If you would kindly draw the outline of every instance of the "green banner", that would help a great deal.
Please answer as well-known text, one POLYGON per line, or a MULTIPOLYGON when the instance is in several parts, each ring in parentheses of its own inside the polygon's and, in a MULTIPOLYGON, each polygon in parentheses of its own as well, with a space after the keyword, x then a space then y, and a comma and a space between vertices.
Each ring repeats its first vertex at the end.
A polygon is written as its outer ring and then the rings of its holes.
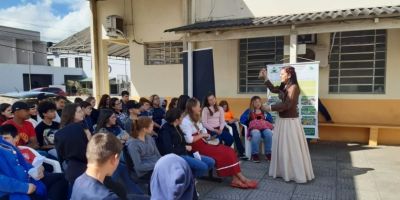
MULTIPOLYGON (((298 81, 301 91, 299 98, 298 110, 300 119, 304 129, 307 138, 318 138, 318 102, 319 68, 319 62, 307 62, 303 63, 291 64, 290 65, 294 67, 296 71, 298 81)), ((280 85, 280 70, 284 67, 290 64, 272 64, 274 65, 267 65, 268 75, 269 78, 274 85, 280 85)), ((277 94, 273 94, 268 91, 268 104, 274 104, 280 102, 277 94)), ((271 113, 274 119, 278 118, 278 114, 276 113, 271 113)))

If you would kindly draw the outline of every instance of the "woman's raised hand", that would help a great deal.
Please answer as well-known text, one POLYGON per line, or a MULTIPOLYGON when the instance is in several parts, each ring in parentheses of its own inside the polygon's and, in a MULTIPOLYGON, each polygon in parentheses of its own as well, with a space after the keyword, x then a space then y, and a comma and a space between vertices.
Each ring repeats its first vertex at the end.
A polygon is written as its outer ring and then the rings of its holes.
POLYGON ((261 79, 265 80, 267 76, 267 70, 268 69, 264 68, 260 70, 258 78, 261 79))

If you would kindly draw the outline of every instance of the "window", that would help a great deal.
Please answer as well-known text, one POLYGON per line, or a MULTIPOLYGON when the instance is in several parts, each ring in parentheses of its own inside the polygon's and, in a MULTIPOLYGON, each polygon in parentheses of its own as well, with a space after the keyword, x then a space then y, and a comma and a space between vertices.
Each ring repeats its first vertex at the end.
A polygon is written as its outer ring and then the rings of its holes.
POLYGON ((161 42, 159 43, 146 43, 145 46, 145 64, 148 65, 154 65, 173 64, 182 64, 182 59, 183 43, 181 42, 161 42))
POLYGON ((54 59, 47 59, 47 62, 48 66, 54 66, 54 59))
POLYGON ((75 60, 75 68, 83 68, 83 64, 82 59, 83 61, 82 57, 76 57, 75 60))
POLYGON ((263 83, 263 81, 258 79, 258 75, 261 68, 265 67, 267 64, 271 64, 282 63, 283 56, 284 38, 281 36, 277 37, 254 38, 250 39, 240 39, 239 72, 239 93, 254 93, 265 92, 266 88, 263 83))
POLYGON ((332 50, 329 60, 330 65, 329 80, 329 93, 356 93, 383 94, 385 91, 385 76, 386 54, 386 30, 368 30, 366 31, 362 31, 340 32, 331 34, 332 50))
POLYGON ((61 67, 68 67, 68 58, 60 58, 61 63, 61 67))

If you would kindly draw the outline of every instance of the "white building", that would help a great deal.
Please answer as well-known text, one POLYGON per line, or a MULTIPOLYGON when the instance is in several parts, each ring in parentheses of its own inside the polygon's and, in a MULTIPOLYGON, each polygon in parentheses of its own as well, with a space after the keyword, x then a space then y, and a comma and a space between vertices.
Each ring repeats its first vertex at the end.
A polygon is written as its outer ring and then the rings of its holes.
MULTIPOLYGON (((89 28, 87 28, 73 35, 50 47, 48 56, 47 57, 47 65, 64 68, 77 68, 83 69, 86 79, 76 79, 74 80, 80 82, 80 85, 91 90, 92 86, 92 57, 90 53, 90 33, 89 28)), ((118 94, 124 90, 129 90, 131 79, 129 51, 128 46, 118 45, 113 45, 109 47, 108 66, 108 75, 110 82, 110 94, 118 94)))
POLYGON ((70 77, 85 77, 82 69, 71 68, 65 69, 55 68, 47 66, 47 61, 46 42, 40 41, 40 33, 33 31, 0 26, 0 89, 0 93, 28 90, 39 87, 47 87, 50 85, 65 85, 66 80, 70 77))

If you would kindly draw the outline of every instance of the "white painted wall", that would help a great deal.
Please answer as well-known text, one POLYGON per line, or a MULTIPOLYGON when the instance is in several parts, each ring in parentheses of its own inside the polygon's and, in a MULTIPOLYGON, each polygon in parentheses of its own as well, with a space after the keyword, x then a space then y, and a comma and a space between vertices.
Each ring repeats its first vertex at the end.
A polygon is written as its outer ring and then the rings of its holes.
MULTIPOLYGON (((23 91, 23 74, 29 73, 29 65, 11 64, 0 64, 0 68, 2 73, 0 73, 0 93, 13 92, 17 90, 23 91)), ((62 68, 45 66, 31 65, 31 74, 53 74, 53 85, 60 85, 64 84, 64 75, 83 75, 83 69, 67 68, 62 68)))
MULTIPOLYGON (((53 55, 49 55, 48 54, 47 59, 53 59, 54 64, 53 66, 57 68, 60 67, 61 69, 61 58, 67 58, 68 60, 68 68, 76 68, 75 63, 75 58, 80 57, 82 57, 83 66, 83 70, 86 77, 92 77, 91 56, 90 54, 62 54, 58 56, 53 55)), ((128 57, 125 62, 124 58, 109 57, 108 62, 111 67, 111 71, 109 74, 109 78, 115 78, 118 76, 122 75, 126 75, 128 76, 128 80, 131 80, 130 65, 130 60, 128 57)))

